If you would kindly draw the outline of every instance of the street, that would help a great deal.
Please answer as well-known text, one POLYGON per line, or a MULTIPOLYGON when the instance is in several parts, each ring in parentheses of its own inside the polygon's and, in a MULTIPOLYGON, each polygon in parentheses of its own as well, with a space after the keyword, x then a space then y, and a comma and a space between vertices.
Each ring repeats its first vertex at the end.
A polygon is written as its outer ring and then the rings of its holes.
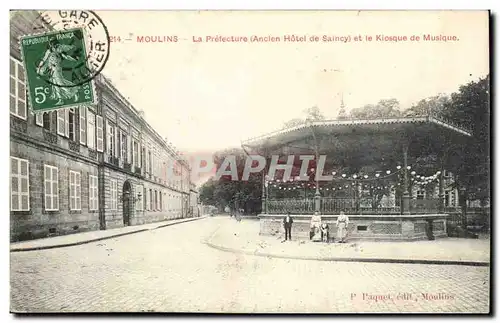
POLYGON ((156 312, 259 312, 286 313, 295 312, 308 313, 395 312, 446 312, 487 313, 489 305, 489 267, 464 266, 337 262, 270 258, 237 254, 213 249, 202 242, 222 224, 234 220, 226 217, 214 217, 83 245, 45 250, 11 253, 11 310, 17 312, 65 312, 151 311, 156 312))

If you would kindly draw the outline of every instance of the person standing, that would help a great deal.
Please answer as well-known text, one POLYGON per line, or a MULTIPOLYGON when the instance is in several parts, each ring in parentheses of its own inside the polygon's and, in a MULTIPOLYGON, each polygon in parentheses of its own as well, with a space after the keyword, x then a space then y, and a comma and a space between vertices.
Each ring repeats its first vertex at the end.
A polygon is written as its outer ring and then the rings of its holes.
POLYGON ((321 217, 318 212, 314 212, 313 216, 311 217, 310 230, 310 240, 311 240, 316 242, 321 241, 321 217))
POLYGON ((338 216, 336 224, 337 226, 337 236, 340 238, 339 243, 344 243, 347 235, 347 227, 349 223, 349 219, 347 215, 345 215, 343 211, 341 211, 339 216, 338 216))
POLYGON ((285 241, 289 239, 291 242, 291 230, 293 222, 293 218, 291 216, 289 211, 285 217, 284 216, 283 223, 285 231, 285 241))

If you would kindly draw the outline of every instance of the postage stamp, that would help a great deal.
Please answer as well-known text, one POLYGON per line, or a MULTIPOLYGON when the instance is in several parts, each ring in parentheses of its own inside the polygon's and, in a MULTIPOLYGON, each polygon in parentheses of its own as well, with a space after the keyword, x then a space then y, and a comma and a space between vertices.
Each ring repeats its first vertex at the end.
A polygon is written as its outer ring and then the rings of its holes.
POLYGON ((90 80, 80 84, 82 79, 88 78, 83 74, 88 72, 83 30, 79 28, 60 32, 53 32, 35 36, 22 37, 21 46, 30 102, 34 111, 49 110, 74 105, 95 103, 96 96, 90 80))
MULTIPOLYGON (((107 29, 100 18, 94 13, 90 11, 47 11, 39 14, 38 19, 51 31, 29 35, 20 36, 20 46, 27 84, 29 100, 33 111, 45 111, 84 104, 89 105, 96 104, 97 97, 93 80, 103 69, 109 57, 109 38, 107 29)), ((38 28, 33 28, 34 32, 39 32, 38 28)))

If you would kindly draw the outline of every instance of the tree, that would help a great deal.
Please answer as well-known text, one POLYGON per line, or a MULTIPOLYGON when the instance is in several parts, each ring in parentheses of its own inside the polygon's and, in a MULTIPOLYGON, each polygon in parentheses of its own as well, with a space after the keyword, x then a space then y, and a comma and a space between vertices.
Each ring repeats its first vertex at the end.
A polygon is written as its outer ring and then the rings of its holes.
POLYGON ((216 205, 215 194, 215 182, 213 178, 211 178, 201 186, 199 194, 200 200, 203 204, 210 205, 216 205))
POLYGON ((325 118, 318 107, 317 106, 313 106, 313 107, 303 110, 302 113, 304 116, 304 118, 294 118, 284 123, 284 128, 289 128, 300 125, 304 124, 308 121, 316 121, 325 120, 325 118))
POLYGON ((214 154, 214 161, 217 170, 226 170, 221 168, 225 159, 235 157, 238 180, 234 180, 229 176, 225 175, 218 179, 212 178, 200 187, 200 200, 204 203, 215 205, 220 209, 230 206, 233 210, 243 208, 246 212, 253 213, 260 212, 262 187, 262 173, 251 173, 248 180, 243 182, 242 177, 247 156, 242 149, 237 148, 235 149, 230 149, 218 152, 214 154))
POLYGON ((284 123, 284 128, 289 128, 300 125, 305 123, 306 122, 302 119, 298 118, 294 118, 284 123))
POLYGON ((401 114, 399 100, 392 98, 394 99, 388 99, 380 100, 376 105, 370 104, 364 106, 360 108, 353 109, 350 113, 350 117, 354 119, 367 119, 378 118, 399 117, 401 114))
POLYGON ((443 112, 444 106, 450 102, 450 97, 444 94, 438 94, 438 95, 426 98, 421 100, 408 109, 403 112, 403 115, 407 117, 421 116, 434 115, 438 116, 442 116, 443 112))
POLYGON ((324 115, 322 114, 320 110, 317 106, 313 106, 313 107, 307 109, 303 111, 306 116, 306 120, 314 121, 323 120, 325 119, 324 115))
POLYGON ((480 198, 483 204, 489 197, 490 169, 489 171, 490 157, 489 143, 490 129, 490 95, 489 93, 490 83, 489 75, 475 82, 471 82, 460 87, 458 92, 451 95, 451 100, 443 105, 443 117, 457 124, 471 129, 473 137, 459 145, 451 147, 445 166, 455 174, 455 184, 459 192, 459 201, 462 208, 462 213, 465 218, 466 211, 466 201, 471 197, 480 198))

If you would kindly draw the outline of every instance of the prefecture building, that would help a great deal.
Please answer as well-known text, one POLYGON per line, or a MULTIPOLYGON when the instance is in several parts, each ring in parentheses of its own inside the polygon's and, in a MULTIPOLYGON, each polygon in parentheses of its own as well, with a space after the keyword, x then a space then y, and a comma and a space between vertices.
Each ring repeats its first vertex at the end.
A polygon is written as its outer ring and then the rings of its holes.
POLYGON ((98 75, 95 80, 99 98, 97 106, 81 106, 70 109, 35 114, 31 111, 26 94, 26 84, 18 44, 18 36, 29 33, 37 12, 11 13, 10 81, 10 207, 11 241, 24 240, 91 230, 102 230, 171 219, 198 216, 198 201, 196 189, 190 181, 190 168, 188 164, 170 143, 159 135, 145 120, 144 113, 133 107, 103 75, 98 75), (167 170, 168 165, 172 165, 174 177, 167 170))

